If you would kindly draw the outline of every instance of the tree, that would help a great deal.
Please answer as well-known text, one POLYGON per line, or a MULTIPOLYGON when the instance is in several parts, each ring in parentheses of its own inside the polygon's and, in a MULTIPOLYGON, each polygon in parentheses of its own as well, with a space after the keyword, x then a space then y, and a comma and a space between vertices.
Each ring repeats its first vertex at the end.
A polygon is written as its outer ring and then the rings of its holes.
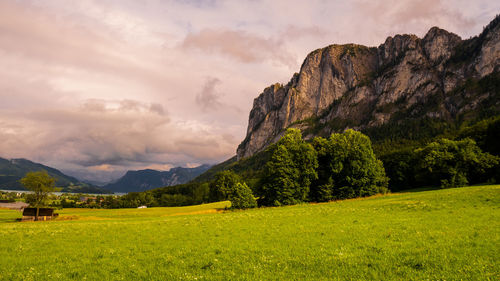
POLYGON ((241 178, 236 174, 230 170, 226 170, 216 174, 214 180, 210 183, 209 194, 210 201, 216 201, 227 200, 231 201, 231 209, 240 209, 253 208, 257 206, 257 202, 251 190, 246 183, 242 182, 241 178))
POLYGON ((379 193, 383 193, 387 191, 388 180, 385 174, 382 162, 376 158, 372 148, 370 139, 365 135, 359 132, 352 130, 347 130, 343 133, 339 134, 332 134, 328 140, 320 137, 313 139, 313 145, 318 155, 318 178, 311 187, 311 199, 317 201, 328 201, 334 199, 342 199, 367 196, 379 193))
POLYGON ((234 187, 229 193, 228 198, 231 202, 231 209, 241 209, 254 208, 257 206, 257 202, 255 198, 252 193, 252 190, 244 183, 237 182, 234 187))
POLYGON ((259 203, 268 206, 291 205, 303 202, 308 200, 309 190, 312 181, 317 178, 316 169, 318 165, 315 151, 311 145, 305 142, 302 138, 300 130, 296 129, 288 129, 284 136, 278 142, 269 162, 266 165, 260 195, 259 203))
POLYGON ((416 179, 422 184, 439 185, 442 187, 457 187, 467 185, 473 176, 479 178, 487 172, 487 170, 492 168, 499 163, 499 158, 488 153, 482 152, 474 140, 467 138, 459 141, 455 141, 446 139, 440 139, 427 145, 423 148, 417 149, 415 152, 419 161, 416 170, 416 179))
POLYGON ((55 186, 55 178, 51 177, 46 171, 39 171, 35 172, 29 172, 19 181, 29 190, 34 192, 27 198, 31 206, 36 207, 37 209, 35 220, 38 220, 39 208, 45 206, 47 203, 48 196, 53 192, 58 190, 55 186))
POLYGON ((231 191, 235 189, 236 184, 241 181, 240 177, 236 174, 230 170, 226 170, 216 174, 214 180, 210 183, 209 190, 209 200, 212 202, 227 200, 229 195, 231 191))
POLYGON ((415 180, 415 168, 417 160, 414 152, 415 148, 413 147, 405 147, 405 148, 386 154, 381 157, 381 161, 382 161, 387 175, 390 180, 389 183, 389 189, 392 191, 398 191, 400 190, 414 188, 416 183, 415 180))

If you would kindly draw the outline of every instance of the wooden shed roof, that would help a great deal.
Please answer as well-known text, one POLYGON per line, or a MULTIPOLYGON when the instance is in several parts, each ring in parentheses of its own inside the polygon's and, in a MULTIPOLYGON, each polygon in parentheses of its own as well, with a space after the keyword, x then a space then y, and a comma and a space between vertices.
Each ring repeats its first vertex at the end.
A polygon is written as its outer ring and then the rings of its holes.
MULTIPOLYGON (((53 208, 39 208, 39 216, 53 216, 54 210, 53 208)), ((23 212, 23 216, 36 216, 37 208, 25 208, 23 212)))

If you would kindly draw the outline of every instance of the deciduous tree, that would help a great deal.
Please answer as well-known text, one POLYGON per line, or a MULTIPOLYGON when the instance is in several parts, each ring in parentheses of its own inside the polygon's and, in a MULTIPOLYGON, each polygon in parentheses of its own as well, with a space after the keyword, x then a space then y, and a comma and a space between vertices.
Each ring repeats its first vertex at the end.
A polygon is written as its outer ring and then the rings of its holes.
POLYGON ((247 183, 242 183, 238 182, 230 192, 228 198, 231 202, 231 209, 243 209, 254 208, 257 206, 257 202, 254 196, 253 197, 252 190, 245 184, 247 183))
POLYGON ((288 129, 285 135, 279 140, 270 160, 266 165, 261 193, 260 204, 270 206, 291 205, 306 201, 308 200, 309 191, 311 182, 317 178, 316 169, 318 165, 314 148, 303 140, 299 129, 288 129))
POLYGON ((45 206, 47 203, 48 196, 53 192, 58 190, 55 186, 55 178, 51 177, 46 171, 39 171, 35 172, 29 172, 19 181, 29 190, 34 193, 27 197, 27 201, 29 201, 30 205, 37 208, 35 220, 38 220, 39 208, 45 206))
POLYGON ((236 184, 242 180, 237 174, 229 170, 225 170, 216 174, 214 180, 210 183, 209 190, 209 199, 213 202, 218 201, 227 200, 230 193, 235 187, 236 184))
POLYGON ((468 184, 472 175, 480 176, 488 170, 498 164, 499 158, 488 153, 482 152, 474 140, 467 138, 459 141, 455 141, 446 139, 440 139, 427 145, 423 148, 415 150, 418 159, 419 159, 418 165, 416 171, 416 177, 418 181, 424 184, 439 185, 442 187, 454 187, 463 186, 468 184))
POLYGON ((311 192, 312 200, 319 201, 328 201, 334 199, 341 199, 368 196, 378 193, 387 192, 388 179, 385 174, 382 162, 376 158, 372 148, 370 139, 365 135, 359 132, 352 130, 348 130, 340 134, 332 134, 328 140, 318 137, 314 139, 313 145, 318 154, 318 161, 319 165, 318 172, 318 180, 314 182, 311 192))

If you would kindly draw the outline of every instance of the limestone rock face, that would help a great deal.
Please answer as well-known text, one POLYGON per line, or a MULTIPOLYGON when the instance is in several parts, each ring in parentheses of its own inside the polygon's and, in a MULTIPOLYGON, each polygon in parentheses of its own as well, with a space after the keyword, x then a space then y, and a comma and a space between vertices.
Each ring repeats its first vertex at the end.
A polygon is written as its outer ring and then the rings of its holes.
POLYGON ((428 32, 423 39, 423 46, 425 53, 428 58, 430 62, 437 63, 448 60, 452 56, 452 51, 461 41, 460 37, 452 33, 446 31, 437 27, 432 27, 428 32))
POLYGON ((380 126, 394 119, 398 112, 405 111, 410 117, 453 118, 465 108, 472 109, 480 104, 481 99, 490 98, 492 94, 476 98, 473 103, 465 104, 465 98, 449 97, 461 85, 469 79, 480 79, 489 75, 497 75, 500 70, 500 20, 498 15, 480 35, 465 41, 457 35, 435 27, 431 28, 422 39, 414 35, 398 35, 387 38, 385 42, 378 47, 371 48, 355 44, 333 45, 311 52, 304 61, 299 72, 295 74, 287 85, 275 84, 265 89, 254 101, 250 114, 246 137, 237 149, 237 158, 248 157, 263 149, 280 138, 286 128, 295 127, 306 129, 306 137, 312 137, 319 132, 307 133, 307 128, 312 127, 310 120, 314 120, 324 134, 351 128, 359 129, 380 126), (436 106, 422 110, 419 106, 437 100, 436 106))
POLYGON ((480 54, 476 61, 474 65, 475 69, 481 77, 489 74, 495 71, 499 71, 500 59, 500 24, 490 27, 493 29, 488 32, 481 34, 485 43, 481 45, 481 49, 480 54))

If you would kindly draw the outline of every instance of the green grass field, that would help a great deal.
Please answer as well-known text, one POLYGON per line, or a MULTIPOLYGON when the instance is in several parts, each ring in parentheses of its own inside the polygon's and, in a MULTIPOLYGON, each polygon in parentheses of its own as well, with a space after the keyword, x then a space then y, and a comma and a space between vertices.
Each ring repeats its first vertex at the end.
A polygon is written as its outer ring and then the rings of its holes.
POLYGON ((225 202, 189 207, 109 210, 67 209, 60 211, 61 221, 43 222, 13 222, 21 213, 8 210, 0 210, 0 280, 303 280, 500 280, 500 185, 401 193, 356 200, 349 200, 323 204, 224 212, 216 211, 225 206, 225 202))

